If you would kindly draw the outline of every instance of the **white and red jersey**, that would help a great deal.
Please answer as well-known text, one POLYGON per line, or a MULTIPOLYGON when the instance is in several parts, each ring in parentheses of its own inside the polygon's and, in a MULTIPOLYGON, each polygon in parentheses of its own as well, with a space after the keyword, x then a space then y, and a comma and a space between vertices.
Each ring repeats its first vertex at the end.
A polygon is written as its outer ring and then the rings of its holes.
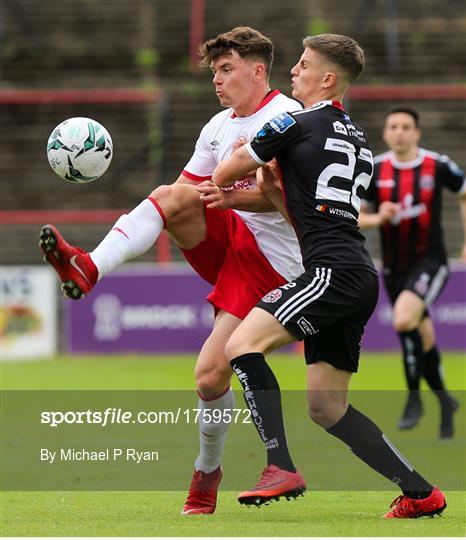
MULTIPOLYGON (((231 155, 233 144, 243 137, 248 141, 252 140, 265 123, 282 112, 291 112, 302 108, 299 103, 275 90, 267 95, 253 114, 247 117, 237 117, 231 108, 224 110, 217 114, 205 125, 196 143, 194 154, 184 168, 183 175, 193 180, 199 181, 210 180, 217 165, 231 155)), ((292 280, 303 272, 299 243, 293 229, 279 212, 259 213, 233 210, 240 216, 254 236, 259 248, 269 261, 273 268, 281 275, 288 280, 292 280)), ((254 189, 256 185, 255 176, 236 180, 235 189, 254 189)))

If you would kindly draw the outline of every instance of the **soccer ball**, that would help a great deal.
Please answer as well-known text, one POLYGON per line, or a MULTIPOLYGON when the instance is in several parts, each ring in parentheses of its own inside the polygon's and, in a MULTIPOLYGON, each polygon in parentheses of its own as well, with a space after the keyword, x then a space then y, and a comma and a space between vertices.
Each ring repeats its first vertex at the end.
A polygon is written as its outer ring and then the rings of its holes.
POLYGON ((95 180, 105 173, 110 164, 113 154, 113 143, 107 130, 100 124, 92 119, 81 117, 76 117, 65 120, 52 131, 47 143, 47 158, 53 170, 62 178, 73 183, 87 183, 95 180))

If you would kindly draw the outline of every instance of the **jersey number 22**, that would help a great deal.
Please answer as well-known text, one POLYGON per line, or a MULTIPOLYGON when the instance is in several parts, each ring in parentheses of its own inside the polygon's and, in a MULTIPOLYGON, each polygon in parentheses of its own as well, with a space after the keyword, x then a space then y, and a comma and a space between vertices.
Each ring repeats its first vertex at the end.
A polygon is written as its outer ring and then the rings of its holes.
POLYGON ((354 145, 342 139, 327 138, 324 149, 333 152, 338 152, 346 154, 348 158, 348 164, 334 163, 327 166, 321 173, 317 181, 316 195, 316 199, 322 199, 328 201, 336 201, 349 204, 359 213, 361 204, 361 199, 356 192, 361 185, 366 191, 369 186, 373 170, 373 157, 371 151, 361 147, 359 153, 356 157, 356 149, 354 145), (362 172, 353 179, 357 159, 364 161, 370 164, 370 174, 362 172), (336 177, 348 180, 348 187, 344 189, 340 187, 329 186, 330 180, 336 177))

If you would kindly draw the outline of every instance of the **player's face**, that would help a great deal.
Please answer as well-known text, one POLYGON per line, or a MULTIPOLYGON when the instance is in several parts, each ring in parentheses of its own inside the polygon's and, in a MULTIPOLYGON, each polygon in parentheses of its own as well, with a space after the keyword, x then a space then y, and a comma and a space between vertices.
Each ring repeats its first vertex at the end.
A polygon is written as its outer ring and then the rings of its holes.
POLYGON ((256 91, 258 79, 258 62, 247 58, 243 58, 235 51, 231 51, 230 55, 222 56, 212 61, 210 65, 213 75, 213 83, 215 87, 215 91, 221 105, 225 107, 232 107, 237 113, 242 111, 251 101, 252 97, 256 91))
POLYGON ((312 49, 306 47, 298 62, 291 70, 292 80, 292 93, 293 97, 300 100, 306 107, 310 106, 324 98, 322 84, 325 79, 328 72, 328 67, 323 57, 312 49))
POLYGON ((406 154, 416 148, 420 138, 420 131, 417 127, 414 118, 409 114, 401 112, 397 112, 389 115, 386 119, 383 134, 383 138, 389 149, 398 154, 406 154))

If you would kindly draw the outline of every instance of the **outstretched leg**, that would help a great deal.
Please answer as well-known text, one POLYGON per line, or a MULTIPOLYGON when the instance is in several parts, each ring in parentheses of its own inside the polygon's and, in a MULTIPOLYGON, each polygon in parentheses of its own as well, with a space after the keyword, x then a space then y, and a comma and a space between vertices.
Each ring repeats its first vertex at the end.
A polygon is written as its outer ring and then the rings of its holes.
POLYGON ((60 277, 65 295, 77 299, 88 293, 100 278, 123 263, 144 253, 150 249, 165 227, 182 249, 192 249, 204 239, 206 234, 204 207, 194 186, 188 184, 176 183, 171 185, 158 187, 152 194, 129 213, 122 215, 99 245, 90 254, 67 243, 53 225, 45 225, 41 231, 39 244, 45 258, 55 269, 60 277))

